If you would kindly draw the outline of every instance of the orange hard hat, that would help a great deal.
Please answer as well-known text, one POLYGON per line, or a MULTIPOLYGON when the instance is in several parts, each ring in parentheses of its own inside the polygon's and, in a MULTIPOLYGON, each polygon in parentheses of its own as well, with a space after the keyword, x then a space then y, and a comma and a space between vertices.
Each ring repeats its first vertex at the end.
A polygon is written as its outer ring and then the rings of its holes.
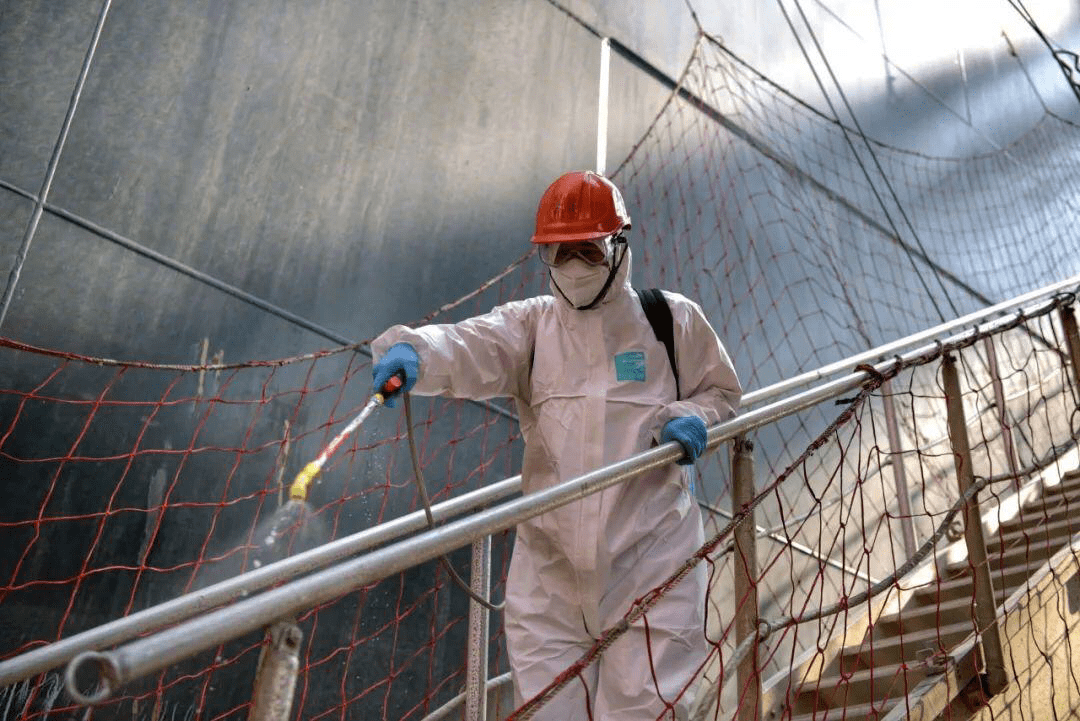
POLYGON ((536 215, 536 230, 531 239, 533 243, 545 244, 593 240, 615 234, 631 225, 621 193, 611 181, 601 175, 591 171, 577 171, 564 174, 550 185, 541 198, 536 215))

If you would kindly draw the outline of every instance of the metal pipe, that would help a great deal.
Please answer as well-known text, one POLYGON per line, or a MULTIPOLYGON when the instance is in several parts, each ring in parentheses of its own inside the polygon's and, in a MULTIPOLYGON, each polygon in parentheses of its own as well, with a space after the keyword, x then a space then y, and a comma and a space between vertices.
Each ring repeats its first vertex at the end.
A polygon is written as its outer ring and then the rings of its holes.
MULTIPOLYGON (((154 636, 150 636, 108 654, 86 654, 71 661, 96 666, 103 677, 122 682, 169 665, 207 648, 258 628, 267 618, 279 618, 339 597, 361 584, 372 582, 468 544, 484 535, 499 532, 537 515, 679 459, 684 454, 680 445, 673 441, 575 479, 479 513, 323 571, 217 611, 154 636)), ((861 386, 873 373, 858 370, 790 397, 745 413, 708 430, 706 447, 713 450, 725 441, 861 386)), ((993 320, 943 341, 950 344, 965 342, 1015 321, 1007 317, 993 320)), ((876 365, 875 371, 888 371, 895 363, 918 359, 940 348, 940 343, 932 343, 876 365)), ((1033 315, 1054 303, 1050 300, 1033 307, 1033 315)))
MULTIPOLYGON (((965 538, 969 562, 972 567, 977 630, 981 637, 985 671, 986 690, 991 695, 995 695, 1008 686, 1004 655, 996 613, 996 603, 981 519, 977 493, 964 506, 965 538)), ((952 443, 954 462, 960 494, 964 495, 975 483, 964 409, 955 357, 948 352, 942 359, 942 373, 950 438, 952 443)))
POLYGON ((299 654, 303 633, 293 619, 277 622, 267 632, 268 639, 261 650, 257 668, 251 709, 247 721, 288 721, 294 697, 296 680, 300 669, 299 654))
MULTIPOLYGON (((877 579, 858 569, 852 568, 841 562, 824 555, 805 545, 785 537, 774 531, 755 525, 755 532, 760 537, 769 539, 796 552, 814 559, 826 565, 873 585, 879 583, 877 579)), ((722 509, 703 502, 699 502, 700 507, 714 514, 719 515, 731 520, 734 516, 730 513, 722 509)))
MULTIPOLYGON (((485 721, 487 714, 487 692, 489 625, 488 609, 475 599, 471 599, 469 607, 469 635, 466 674, 466 693, 465 716, 466 721, 485 721)), ((486 536, 473 542, 472 549, 471 589, 477 597, 486 601, 490 598, 491 553, 491 536, 486 536)))
MULTIPOLYGON (((457 710, 464 703, 465 697, 465 692, 462 692, 422 719, 420 721, 440 721, 448 717, 457 710)), ((510 672, 506 672, 486 682, 486 691, 489 695, 491 692, 511 684, 512 680, 510 672)))
POLYGON ((2 326, 14 297, 15 291, 32 242, 36 234, 55 176, 88 77, 111 5, 111 0, 104 0, 98 15, 89 45, 83 59, 75 86, 70 97, 64 119, 57 139, 52 149, 40 190, 34 200, 34 206, 19 247, 13 258, 4 292, 0 297, 0 326, 2 326))
POLYGON ((1069 359, 1073 372, 1074 387, 1077 398, 1080 402, 1080 334, 1078 330, 1073 306, 1062 306, 1059 311, 1060 319, 1064 330, 1069 359))
MULTIPOLYGON (((740 645, 749 639, 757 637, 759 616, 757 585, 757 556, 754 512, 751 508, 746 518, 733 530, 736 558, 734 566, 735 632, 736 645, 740 645)), ((756 641, 752 650, 739 663, 737 669, 738 701, 737 721, 761 721, 761 679, 758 670, 758 647, 756 641)), ((753 442, 739 436, 732 444, 732 507, 741 510, 749 506, 755 497, 754 479, 753 442)))
POLYGON ((1019 481, 1017 476, 1019 466, 1016 456, 1014 443, 1007 410, 1007 401, 1002 382, 993 338, 988 336, 983 341, 987 359, 988 369, 991 375, 992 389, 994 394, 997 419, 1001 428, 1005 454, 1010 473, 1019 481))
POLYGON ((97 671, 100 682, 95 692, 84 694, 69 682, 68 690, 79 703, 92 704, 105 700, 115 688, 132 680, 161 669, 257 629, 269 618, 282 618, 339 598, 361 586, 372 583, 448 553, 481 538, 629 479, 670 464, 685 455, 678 441, 671 441, 636 456, 551 487, 400 541, 396 544, 341 563, 130 643, 113 651, 84 653, 71 660, 66 676, 70 680, 80 676, 82 671, 97 671))
POLYGON ((892 396, 890 381, 886 381, 881 387, 883 400, 887 434, 890 450, 890 466, 893 473, 899 508, 901 530, 905 551, 905 560, 913 556, 917 548, 915 538, 910 503, 910 491, 906 477, 906 471, 903 460, 901 443, 895 405, 892 396))
POLYGON ((995 315, 1018 307, 1033 300, 1049 296, 1080 284, 1080 274, 1068 279, 1019 296, 897 340, 804 373, 757 390, 746 393, 742 399, 742 408, 749 408, 791 390, 826 378, 864 363, 870 363, 895 354, 901 350, 960 328, 984 321, 995 315))
POLYGON ((608 124, 610 56, 611 43, 610 38, 601 38, 600 55, 599 88, 597 124, 596 172, 602 175, 606 172, 608 124))
MULTIPOLYGON (((60 666, 81 654, 117 644, 204 613, 231 601, 340 561, 345 558, 428 527, 424 511, 417 511, 271 564, 112 621, 4 661, 0 661, 0 688, 60 666)), ((438 522, 501 500, 520 491, 521 477, 515 476, 435 505, 431 511, 438 522)))

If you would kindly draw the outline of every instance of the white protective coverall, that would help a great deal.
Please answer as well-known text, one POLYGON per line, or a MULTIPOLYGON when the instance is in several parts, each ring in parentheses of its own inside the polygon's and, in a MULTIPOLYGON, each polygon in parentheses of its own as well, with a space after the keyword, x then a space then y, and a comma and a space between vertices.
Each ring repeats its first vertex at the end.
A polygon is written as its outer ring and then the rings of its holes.
MULTIPOLYGON (((546 488, 657 445, 665 421, 694 414, 711 426, 734 415, 742 392, 727 352, 697 304, 677 293, 663 292, 671 309, 683 400, 677 400, 675 382, 664 345, 658 341, 630 284, 629 250, 611 288, 598 307, 576 311, 559 293, 506 303, 485 314, 454 324, 390 328, 371 344, 376 359, 398 341, 413 344, 421 361, 414 394, 476 399, 511 396, 515 398, 525 445, 522 475, 524 493, 546 488)), ((585 652, 601 632, 620 621, 635 600, 660 584, 705 542, 699 509, 688 489, 683 467, 672 464, 519 524, 507 582, 504 620, 517 705, 534 696, 585 652)), ((648 643, 644 622, 638 621, 594 663, 541 708, 535 719, 629 719, 684 718, 694 689, 681 693, 709 652, 704 632, 705 567, 699 566, 648 612, 648 643)))

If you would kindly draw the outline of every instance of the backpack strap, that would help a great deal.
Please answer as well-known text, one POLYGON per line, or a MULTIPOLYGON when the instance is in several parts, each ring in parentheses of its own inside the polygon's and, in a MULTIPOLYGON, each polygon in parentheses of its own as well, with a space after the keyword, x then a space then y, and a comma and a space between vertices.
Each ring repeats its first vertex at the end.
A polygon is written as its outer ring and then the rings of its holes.
POLYGON ((675 357, 674 334, 674 323, 670 308, 659 289, 654 288, 642 290, 637 288, 636 292, 646 316, 658 341, 665 346, 675 381, 677 394, 677 399, 681 397, 678 368, 675 357))

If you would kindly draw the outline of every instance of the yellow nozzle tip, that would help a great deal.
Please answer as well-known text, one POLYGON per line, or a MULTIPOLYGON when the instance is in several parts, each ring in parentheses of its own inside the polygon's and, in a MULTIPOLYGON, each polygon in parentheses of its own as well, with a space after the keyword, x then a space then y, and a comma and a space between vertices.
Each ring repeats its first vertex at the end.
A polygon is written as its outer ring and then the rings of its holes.
POLYGON ((309 485, 317 474, 319 469, 313 462, 308 464, 296 477, 290 487, 289 494, 290 499, 295 500, 306 500, 309 485))

